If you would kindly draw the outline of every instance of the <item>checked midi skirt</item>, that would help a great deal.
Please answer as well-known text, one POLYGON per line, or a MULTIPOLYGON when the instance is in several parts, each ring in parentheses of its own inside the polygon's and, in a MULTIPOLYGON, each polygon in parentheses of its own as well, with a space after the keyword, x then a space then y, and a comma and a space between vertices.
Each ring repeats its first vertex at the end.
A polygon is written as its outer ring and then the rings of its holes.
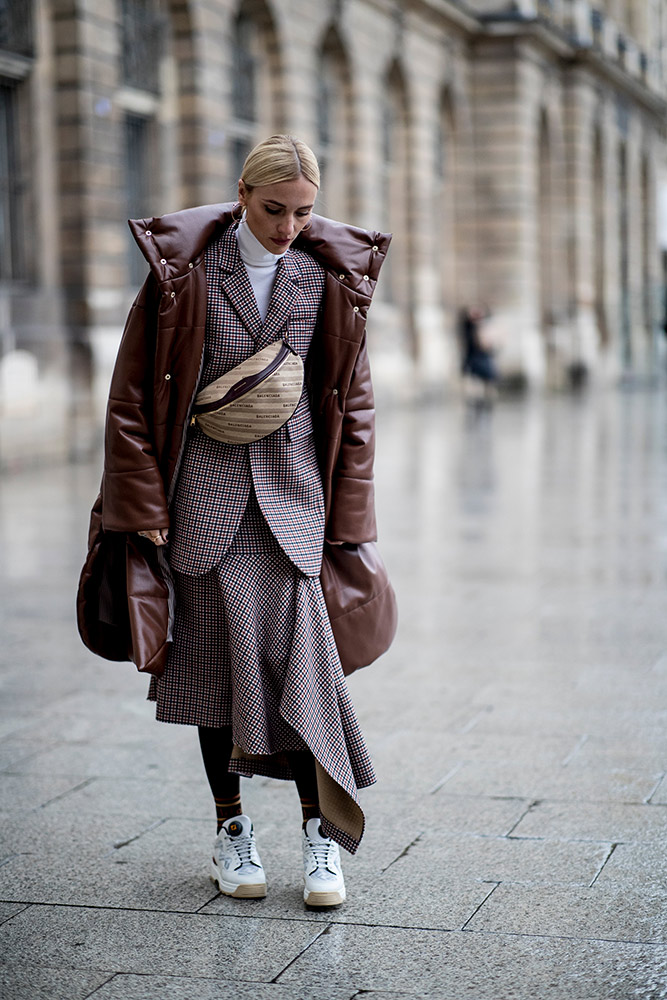
POLYGON ((272 534, 252 491, 238 531, 220 564, 199 577, 175 572, 176 610, 172 648, 164 675, 151 681, 148 698, 156 702, 156 718, 161 721, 215 727, 232 725, 235 748, 229 769, 247 776, 258 774, 285 779, 293 777, 284 751, 311 751, 315 759, 322 819, 325 832, 352 853, 357 849, 365 825, 356 790, 375 782, 372 765, 352 707, 334 640, 319 579, 305 575, 293 565, 272 534))

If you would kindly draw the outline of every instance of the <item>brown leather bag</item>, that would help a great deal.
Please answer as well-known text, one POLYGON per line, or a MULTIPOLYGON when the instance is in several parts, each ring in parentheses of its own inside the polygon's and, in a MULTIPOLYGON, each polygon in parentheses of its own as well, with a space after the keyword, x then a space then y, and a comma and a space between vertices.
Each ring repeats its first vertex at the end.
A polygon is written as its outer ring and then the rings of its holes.
MULTIPOLYGON (((132 660, 140 671, 162 675, 168 655, 169 594, 159 562, 159 553, 153 545, 126 533, 104 532, 101 525, 101 500, 99 496, 92 511, 88 555, 81 574, 77 603, 78 626, 82 640, 91 651, 109 660, 132 660)), ((354 547, 325 544, 320 578, 333 632, 345 675, 371 663, 389 648, 397 629, 397 608, 395 595, 376 544, 367 542, 354 547)))
POLYGON ((320 578, 335 640, 345 675, 370 664, 386 651, 394 639, 398 621, 396 596, 375 542, 366 542, 355 546, 325 544, 320 578))

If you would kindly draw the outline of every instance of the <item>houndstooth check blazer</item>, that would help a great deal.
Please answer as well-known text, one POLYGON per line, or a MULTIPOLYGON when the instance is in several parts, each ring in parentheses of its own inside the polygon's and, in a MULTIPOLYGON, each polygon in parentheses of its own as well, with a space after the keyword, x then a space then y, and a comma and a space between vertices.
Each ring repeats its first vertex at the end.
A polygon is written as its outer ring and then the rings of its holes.
MULTIPOLYGON (((310 577, 320 574, 324 534, 324 502, 308 395, 305 389, 295 413, 283 427, 262 440, 246 445, 231 445, 211 439, 195 425, 189 430, 171 506, 170 565, 182 574, 203 575, 220 562, 233 539, 254 486, 260 508, 280 546, 297 568, 310 577)), ((262 324, 253 290, 237 244, 235 226, 230 226, 207 247, 205 258, 208 292, 205 350, 199 388, 204 387, 276 339, 284 339, 306 361, 317 320, 325 282, 325 269, 304 251, 289 249, 277 266, 275 282, 266 321, 262 324)))

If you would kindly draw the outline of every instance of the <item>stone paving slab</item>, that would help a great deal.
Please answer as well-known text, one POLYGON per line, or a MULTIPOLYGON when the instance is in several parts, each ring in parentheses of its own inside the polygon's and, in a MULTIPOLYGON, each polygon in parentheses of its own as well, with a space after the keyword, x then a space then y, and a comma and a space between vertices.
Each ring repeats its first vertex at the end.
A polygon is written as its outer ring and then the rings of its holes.
MULTIPOLYGON (((306 1000, 303 990, 298 987, 255 983, 251 984, 223 979, 202 980, 148 975, 139 976, 119 974, 91 994, 91 1000, 222 1000, 306 1000)), ((357 992, 347 988, 327 990, 326 1000, 351 1000, 357 992)), ((370 1000, 377 1000, 375 995, 370 1000)))
POLYGON ((85 778, 79 775, 57 777, 36 773, 30 775, 5 773, 0 774, 0 812, 14 815, 40 808, 57 798, 71 793, 81 785, 85 778))
POLYGON ((0 741, 0 771, 9 770, 30 758, 33 754, 38 753, 43 749, 43 744, 36 741, 24 740, 10 737, 0 741))
POLYGON ((34 905, 28 908, 0 926, 0 951, 8 965, 144 974, 154 974, 159 967, 161 975, 214 978, 218 976, 245 981, 272 982, 324 929, 296 920, 260 920, 250 917, 236 917, 88 908, 83 907, 34 905))
POLYGON ((76 814, 68 797, 53 803, 47 807, 4 819, 0 829, 1 854, 24 852, 28 855, 54 856, 62 853, 64 857, 96 858, 113 851, 114 845, 130 841, 139 836, 161 819, 151 813, 133 809, 129 813, 105 815, 102 802, 96 812, 76 814))
POLYGON ((659 890, 667 893, 667 884, 666 841, 660 843, 649 843, 619 844, 614 850, 599 877, 599 884, 604 885, 615 886, 638 890, 643 888, 659 890))
POLYGON ((181 836, 177 844, 169 843, 157 827, 154 836, 140 849, 133 844, 130 849, 112 850, 99 854, 78 852, 74 844, 67 848, 55 846, 49 851, 17 854, 9 857, 0 870, 0 891, 4 899, 36 903, 142 909, 194 913, 214 897, 218 891, 207 877, 200 843, 201 835, 181 836))
POLYGON ((610 941, 667 944, 667 908, 664 891, 649 888, 639 891, 629 892, 623 888, 597 884, 591 888, 533 887, 505 884, 497 886, 466 926, 466 930, 486 932, 585 938, 610 941))
POLYGON ((532 764, 561 765, 575 753, 582 739, 582 735, 545 735, 537 744, 529 736, 508 732, 489 731, 486 727, 477 726, 471 731, 463 735, 453 735, 449 737, 449 753, 464 762, 476 761, 493 762, 501 761, 524 762, 528 754, 532 764))
POLYGON ((466 880, 474 878, 484 882, 518 882, 526 884, 559 885, 589 885, 596 876, 609 854, 610 844, 605 844, 527 840, 516 838, 493 838, 470 836, 441 837, 431 829, 416 830, 413 845, 396 862, 396 866, 404 866, 413 873, 416 885, 423 884, 435 867, 447 873, 447 877, 466 880))
POLYGON ((656 805, 667 806, 667 776, 663 777, 663 778, 651 800, 652 804, 656 805))
MULTIPOLYGON (((597 708, 582 708, 574 701, 570 702, 562 697, 550 701, 549 696, 531 703, 529 720, 521 703, 521 693, 517 688, 513 697, 505 697, 504 702, 489 700, 477 694, 476 703, 479 707, 478 722, 474 730, 502 735, 510 733, 533 741, 536 735, 551 737, 570 733, 574 739, 586 733, 597 737, 606 736, 614 740, 619 747, 627 746, 632 754, 633 742, 639 731, 641 740, 660 748, 661 760, 667 726, 667 713, 661 708, 627 711, 616 703, 603 700, 597 708), (483 711, 484 706, 493 705, 493 711, 483 711)), ((539 671, 545 665, 536 659, 532 670, 539 671)), ((647 761, 652 770, 661 770, 655 764, 647 761)), ((636 653, 628 655, 628 662, 634 662, 636 653)), ((622 756, 622 767, 628 764, 622 756)))
POLYGON ((517 837, 539 837, 556 839, 605 841, 616 843, 630 841, 658 841, 664 844, 667 837, 667 809, 659 805, 644 805, 579 802, 572 804, 546 801, 535 804, 524 816, 512 832, 517 837))
POLYGON ((96 988, 104 983, 109 978, 107 973, 100 973, 78 970, 65 970, 57 968, 39 968, 30 963, 23 967, 9 967, 0 965, 0 995, 3 1000, 85 1000, 92 995, 97 996, 96 988))
POLYGON ((485 762, 468 762, 453 773, 444 786, 448 794, 500 796, 573 800, 643 804, 654 792, 662 777, 661 772, 647 770, 634 772, 628 769, 607 769, 573 765, 552 767, 529 763, 518 765, 514 762, 501 761, 494 764, 485 762))
MULTIPOLYGON (((393 866, 385 873, 358 871, 355 866, 344 865, 348 897, 344 906, 330 911, 306 911, 303 906, 301 873, 297 864, 272 869, 263 856, 269 887, 266 899, 253 904, 253 916, 293 918, 301 911, 304 919, 316 923, 338 923, 454 930, 463 927, 493 888, 472 878, 467 881, 437 868, 426 877, 422 871, 412 868, 393 866)), ((243 909, 242 901, 218 895, 199 912, 237 914, 243 909)))
POLYGON ((0 902, 0 923, 12 917, 22 910, 26 905, 22 903, 0 902))
POLYGON ((336 925, 323 935, 278 978, 279 983, 299 983, 307 996, 310 991, 350 985, 365 991, 422 991, 426 996, 443 1000, 460 1000, 463 994, 482 1000, 551 998, 559 1000, 569 996, 578 1000, 620 1000, 637 997, 662 1000, 667 979, 667 946, 595 942, 522 936, 440 932, 336 925))
POLYGON ((505 836, 514 830, 529 808, 530 799, 497 796, 463 796, 446 794, 444 788, 424 797, 417 803, 413 815, 416 822, 423 828, 432 827, 445 837, 454 834, 470 834, 495 838, 505 836))

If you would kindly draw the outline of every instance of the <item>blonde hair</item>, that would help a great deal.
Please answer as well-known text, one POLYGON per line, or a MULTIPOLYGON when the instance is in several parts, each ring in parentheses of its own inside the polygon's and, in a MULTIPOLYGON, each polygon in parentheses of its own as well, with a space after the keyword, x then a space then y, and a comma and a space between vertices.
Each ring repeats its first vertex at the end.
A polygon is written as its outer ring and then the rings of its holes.
POLYGON ((254 147, 247 157, 243 166, 241 177, 247 190, 280 182, 294 180, 302 175, 319 189, 320 183, 320 175, 319 166, 314 153, 305 142, 289 135, 278 134, 269 137, 254 147))

